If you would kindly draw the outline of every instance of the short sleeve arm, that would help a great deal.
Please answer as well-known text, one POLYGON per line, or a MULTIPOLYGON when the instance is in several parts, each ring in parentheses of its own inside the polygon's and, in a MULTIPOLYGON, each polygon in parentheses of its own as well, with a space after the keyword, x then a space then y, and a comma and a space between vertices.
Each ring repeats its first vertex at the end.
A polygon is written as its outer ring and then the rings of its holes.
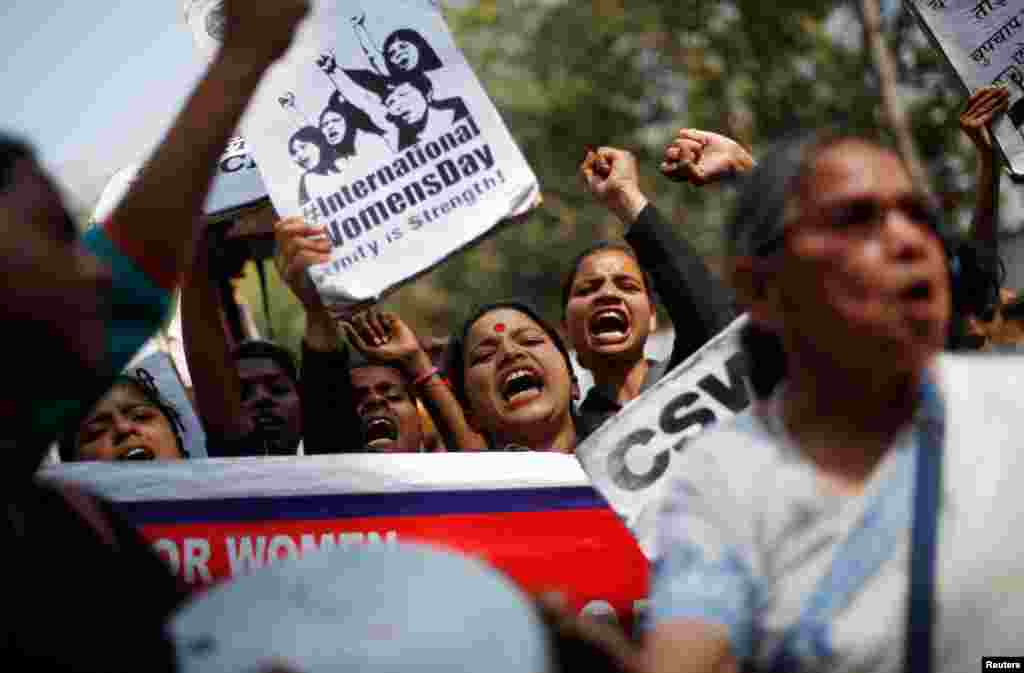
POLYGON ((685 468, 674 481, 661 511, 658 524, 658 547, 662 556, 654 565, 652 589, 652 626, 677 620, 694 619, 727 628, 733 655, 740 661, 751 657, 754 644, 756 597, 761 583, 752 566, 752 548, 744 531, 750 527, 744 522, 741 503, 731 496, 728 486, 710 459, 695 456, 697 446, 690 446, 685 468))

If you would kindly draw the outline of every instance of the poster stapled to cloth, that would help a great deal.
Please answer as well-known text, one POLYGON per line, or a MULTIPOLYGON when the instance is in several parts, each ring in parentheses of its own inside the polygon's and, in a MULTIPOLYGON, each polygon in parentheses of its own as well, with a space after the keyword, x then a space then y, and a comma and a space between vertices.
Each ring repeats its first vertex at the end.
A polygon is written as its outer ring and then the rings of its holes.
MULTIPOLYGON (((268 72, 242 122, 242 132, 249 143, 278 215, 303 216, 310 225, 323 226, 332 245, 331 261, 310 269, 312 279, 329 308, 370 302, 490 233, 501 220, 524 213, 538 202, 540 193, 536 177, 450 34, 437 3, 426 0, 320 0, 302 25, 289 52, 268 72)), ((222 3, 218 0, 195 0, 186 4, 186 18, 199 48, 207 57, 215 54, 223 28, 222 3)))
POLYGON ((745 356, 741 348, 740 333, 747 320, 746 314, 738 318, 687 360, 671 371, 656 384, 604 423, 576 449, 576 454, 593 484, 625 522, 649 559, 657 558, 655 531, 657 515, 679 455, 691 439, 715 422, 739 414, 750 406, 745 356))
POLYGON ((1009 110, 992 125, 993 135, 1005 158, 1012 174, 1024 176, 1024 68, 1024 0, 904 0, 904 4, 918 22, 935 47, 945 58, 966 89, 971 92, 992 84, 1008 86, 1010 93, 1009 110))
POLYGON ((367 544, 424 543, 452 549, 486 561, 506 573, 529 592, 561 591, 575 609, 614 615, 627 622, 648 592, 648 563, 627 529, 590 483, 576 459, 566 454, 472 454, 340 455, 307 457, 216 459, 155 463, 66 463, 42 470, 40 478, 70 481, 111 499, 119 513, 136 526, 185 584, 197 588, 269 565, 301 558, 307 551, 367 544))

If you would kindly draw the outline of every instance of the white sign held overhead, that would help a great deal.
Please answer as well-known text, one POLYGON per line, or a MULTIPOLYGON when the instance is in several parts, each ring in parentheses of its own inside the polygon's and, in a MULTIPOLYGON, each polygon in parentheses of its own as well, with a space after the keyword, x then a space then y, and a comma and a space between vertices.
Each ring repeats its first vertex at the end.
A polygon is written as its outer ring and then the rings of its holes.
MULTIPOLYGON (((269 71, 241 125, 275 208, 281 216, 301 215, 312 225, 323 226, 332 245, 331 262, 311 268, 311 277, 328 306, 340 307, 372 301, 490 233, 501 220, 526 212, 539 201, 538 181, 470 67, 455 44, 436 3, 425 0, 389 0, 365 4, 354 0, 323 0, 315 5, 285 57, 269 71)), ((186 17, 198 47, 208 56, 215 54, 224 25, 218 0, 199 0, 186 5, 186 17)))
POLYGON ((944 56, 964 86, 971 92, 992 84, 1008 86, 1010 93, 1009 110, 992 125, 995 139, 1005 156, 1011 172, 1017 175, 1024 175, 1024 71, 1024 0, 903 0, 906 6, 935 46, 944 56))
POLYGON ((576 454, 594 485, 628 526, 648 558, 656 558, 656 519, 675 465, 680 461, 673 458, 682 452, 691 439, 714 423, 740 413, 749 407, 751 398, 747 386, 745 356, 741 348, 740 333, 747 320, 746 314, 737 319, 687 360, 671 371, 655 385, 603 424, 576 449, 576 454))

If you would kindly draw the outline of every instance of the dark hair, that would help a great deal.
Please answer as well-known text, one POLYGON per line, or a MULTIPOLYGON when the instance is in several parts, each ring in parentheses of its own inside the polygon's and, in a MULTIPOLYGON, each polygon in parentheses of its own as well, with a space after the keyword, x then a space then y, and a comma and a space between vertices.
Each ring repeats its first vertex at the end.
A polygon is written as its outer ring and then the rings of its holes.
POLYGON ((433 84, 427 76, 420 74, 409 77, 388 81, 386 86, 380 92, 381 101, 386 104, 387 100, 396 89, 405 84, 408 84, 421 92, 425 98, 429 99, 433 92, 433 84))
POLYGON ((382 48, 385 64, 391 77, 397 79, 401 79, 428 71, 436 70, 442 67, 442 63, 434 50, 429 44, 417 31, 410 29, 400 29, 391 33, 385 40, 382 48), (406 41, 414 45, 418 51, 418 62, 415 68, 407 71, 393 68, 389 56, 390 47, 398 40, 406 41))
MULTIPOLYGON (((640 266, 639 259, 634 249, 626 241, 612 240, 601 240, 590 245, 577 254, 571 265, 571 271, 564 279, 562 285, 562 314, 564 319, 566 313, 566 309, 571 295, 572 287, 581 265, 585 259, 594 254, 608 250, 622 252, 634 260, 640 266)), ((646 291, 652 307, 656 306, 656 300, 653 280, 644 268, 640 267, 646 291)))
POLYGON ((30 146, 22 140, 0 132, 0 192, 4 191, 9 188, 13 180, 13 170, 16 163, 20 160, 26 159, 31 161, 35 160, 34 154, 30 146))
MULTIPOLYGON (((559 333, 546 321, 541 317, 538 311, 525 301, 509 300, 486 304, 477 308, 464 323, 460 333, 450 340, 446 353, 446 372, 456 397, 466 410, 471 409, 465 387, 465 345, 468 334, 474 324, 486 314, 499 309, 512 309, 524 314, 544 330, 564 358, 572 385, 578 383, 569 352, 559 333)), ((574 406, 570 402, 570 408, 575 423, 576 415, 574 406)))
POLYGON ((293 382, 297 384, 298 380, 297 366, 294 358, 288 350, 273 342, 261 340, 247 340, 236 346, 232 352, 232 356, 236 362, 240 360, 263 358, 272 360, 280 367, 293 382))
POLYGON ((952 300, 952 310, 946 345, 951 350, 977 350, 985 344, 985 339, 968 333, 968 318, 976 317, 983 322, 990 322, 1001 305, 1000 291, 1006 276, 1005 266, 996 251, 971 240, 958 238, 951 238, 944 241, 949 263, 952 300))
POLYGON ((349 352, 348 366, 347 369, 349 373, 358 369, 373 367, 379 367, 390 368, 398 372, 400 378, 403 382, 407 392, 412 400, 416 401, 418 397, 417 393, 407 375, 405 371, 397 361, 389 361, 368 357, 360 351, 350 347, 349 352))
MULTIPOLYGON (((177 446, 183 458, 189 458, 183 439, 186 428, 180 413, 174 405, 163 396, 150 372, 143 368, 136 368, 133 374, 126 373, 115 377, 108 391, 121 386, 134 388, 154 407, 166 418, 174 434, 177 446)), ((62 461, 71 462, 77 460, 78 436, 81 425, 92 409, 86 409, 81 413, 75 416, 72 421, 66 424, 63 431, 58 438, 58 450, 62 461)))
POLYGON ((360 130, 382 136, 385 132, 378 127, 371 119, 368 114, 342 97, 336 90, 329 99, 327 105, 320 115, 319 122, 324 139, 333 157, 347 158, 355 155, 355 142, 357 134, 360 130), (344 120, 346 125, 345 134, 340 143, 336 145, 331 145, 322 132, 324 117, 330 112, 338 113, 344 120))
POLYGON ((289 153, 292 153, 294 143, 300 141, 315 144, 318 148, 320 152, 319 163, 309 171, 320 174, 326 174, 335 170, 334 165, 334 149, 327 141, 320 129, 312 126, 304 126, 297 130, 290 138, 288 142, 289 153))

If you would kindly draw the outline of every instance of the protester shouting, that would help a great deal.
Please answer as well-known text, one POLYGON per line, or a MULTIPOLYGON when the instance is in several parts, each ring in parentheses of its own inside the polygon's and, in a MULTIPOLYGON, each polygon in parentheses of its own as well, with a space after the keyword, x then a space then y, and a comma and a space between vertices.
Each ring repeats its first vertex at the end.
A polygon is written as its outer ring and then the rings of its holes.
POLYGON ((207 439, 207 454, 212 457, 295 455, 301 442, 303 423, 297 368, 290 353, 279 345, 266 341, 247 341, 232 347, 225 332, 220 287, 214 276, 211 261, 220 242, 211 228, 200 244, 182 292, 182 328, 185 352, 189 363, 198 414, 203 424, 207 439))
POLYGON ((306 453, 367 452, 418 452, 424 450, 425 433, 417 409, 417 402, 422 399, 449 450, 479 450, 485 443, 468 425, 458 403, 414 333, 397 315, 372 311, 349 317, 345 327, 349 342, 363 357, 355 357, 340 339, 337 323, 327 310, 308 276, 309 267, 329 260, 330 244, 324 235, 324 227, 310 227, 299 217, 281 220, 274 226, 278 249, 275 261, 281 274, 306 309, 306 330, 303 341, 302 390, 306 453), (350 429, 360 427, 359 437, 351 437, 350 429))
POLYGON ((465 323, 460 333, 449 345, 447 370, 456 396, 461 403, 470 426, 486 438, 492 450, 529 450, 574 453, 578 438, 573 402, 580 394, 568 351, 559 334, 527 303, 507 301, 487 305, 477 309, 465 323))
POLYGON ((1024 612, 1020 584, 1001 581, 1024 572, 1019 551, 990 541, 1017 539, 1021 467, 1016 429, 1023 363, 1017 360, 940 356, 951 313, 950 280, 934 209, 914 192, 909 174, 897 155, 871 141, 822 132, 802 136, 769 149, 744 189, 728 231, 731 279, 752 320, 743 338, 759 400, 752 411, 715 427, 688 444, 662 512, 647 663, 655 672, 762 670, 785 671, 960 671, 977 666, 982 656, 1014 653, 1024 612))
POLYGON ((185 427, 178 410, 160 393, 151 374, 144 369, 138 369, 133 373, 119 376, 109 391, 86 415, 83 421, 72 424, 60 439, 59 450, 62 461, 98 460, 104 461, 178 460, 188 457, 183 438, 185 427))
MULTIPOLYGON (((595 382, 580 407, 581 437, 586 436, 707 342, 735 317, 731 294, 709 271, 695 250, 671 229, 640 189, 637 162, 633 155, 619 149, 605 147, 588 151, 580 170, 588 190, 626 225, 625 241, 603 241, 586 248, 574 261, 562 293, 566 333, 581 365, 592 372, 595 382), (655 288, 661 296, 676 332, 672 354, 664 363, 645 358, 644 350, 648 337, 656 328, 655 288)), ((684 128, 666 149, 665 174, 706 185, 747 169, 754 164, 748 152, 726 136, 684 128)))
POLYGON ((309 7, 303 0, 276 0, 254 4, 225 0, 225 42, 167 134, 109 220, 91 228, 80 239, 56 189, 24 143, 0 137, 0 249, 5 281, 0 288, 0 315, 5 325, 5 343, 10 353, 43 353, 31 363, 33 371, 0 396, 4 424, 0 440, 5 450, 0 537, 5 554, 5 574, 12 580, 0 629, 5 634, 0 655, 8 670, 125 672, 176 670, 176 657, 163 625, 182 597, 159 557, 104 503, 70 487, 35 483, 33 475, 58 431, 92 408, 133 354, 158 327, 169 303, 170 291, 191 256, 197 221, 219 156, 267 67, 288 48, 295 28, 309 7))

